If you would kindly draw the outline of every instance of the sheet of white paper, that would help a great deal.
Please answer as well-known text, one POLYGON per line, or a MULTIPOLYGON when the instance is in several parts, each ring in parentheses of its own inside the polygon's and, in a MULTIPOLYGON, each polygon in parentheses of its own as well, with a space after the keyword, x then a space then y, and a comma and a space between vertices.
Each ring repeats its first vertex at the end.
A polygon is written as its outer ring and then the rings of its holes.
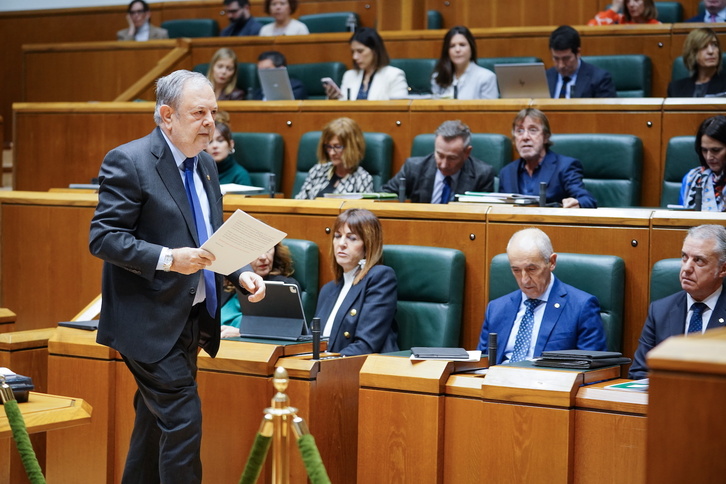
POLYGON ((201 247, 214 254, 216 259, 207 269, 225 275, 229 274, 248 264, 260 255, 268 250, 282 240, 287 234, 268 225, 258 220, 238 209, 201 247))
POLYGON ((223 195, 228 193, 235 194, 233 193, 247 194, 251 194, 258 193, 264 191, 264 188, 253 186, 237 184, 231 183, 226 184, 221 184, 220 188, 223 195))

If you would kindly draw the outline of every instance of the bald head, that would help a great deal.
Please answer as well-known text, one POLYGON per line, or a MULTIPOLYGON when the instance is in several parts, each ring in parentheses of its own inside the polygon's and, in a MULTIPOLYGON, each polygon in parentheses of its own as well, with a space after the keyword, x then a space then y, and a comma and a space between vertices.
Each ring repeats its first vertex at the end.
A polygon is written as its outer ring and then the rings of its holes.
POLYGON ((543 295, 551 281, 551 273, 554 269, 556 264, 556 256, 549 238, 541 229, 529 228, 517 232, 511 237, 507 246, 507 251, 510 267, 520 289, 528 298, 536 299, 543 295))

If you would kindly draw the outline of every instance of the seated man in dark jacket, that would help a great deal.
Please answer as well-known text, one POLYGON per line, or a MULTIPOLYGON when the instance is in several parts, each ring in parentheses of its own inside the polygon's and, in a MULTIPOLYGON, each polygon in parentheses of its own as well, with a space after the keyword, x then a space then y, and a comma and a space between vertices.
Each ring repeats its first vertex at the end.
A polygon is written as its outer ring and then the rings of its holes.
POLYGON ((250 5, 249 0, 224 0, 224 12, 231 23, 220 32, 220 36, 258 36, 263 25, 250 15, 250 5))
POLYGON ((469 127, 460 121, 446 121, 436 129, 435 152, 424 157, 414 157, 407 159, 400 171, 382 187, 382 192, 398 193, 404 189, 406 198, 415 203, 447 203, 453 199, 455 194, 468 191, 489 192, 494 190, 494 169, 488 164, 470 156, 472 150, 471 141, 471 133, 469 127))
MULTIPOLYGON (((258 56, 257 70, 259 70, 286 67, 287 63, 285 56, 281 53, 276 51, 265 51, 258 56)), ((308 98, 307 91, 303 83, 299 80, 294 78, 290 78, 290 82, 294 98, 298 100, 303 100, 308 98)), ((252 100, 264 100, 264 94, 262 88, 258 88, 253 91, 252 96, 252 100)))

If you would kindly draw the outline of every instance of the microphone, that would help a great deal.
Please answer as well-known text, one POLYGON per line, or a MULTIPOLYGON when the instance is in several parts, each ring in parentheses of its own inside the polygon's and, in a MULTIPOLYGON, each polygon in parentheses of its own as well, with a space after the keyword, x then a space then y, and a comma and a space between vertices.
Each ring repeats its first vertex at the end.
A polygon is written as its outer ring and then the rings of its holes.
POLYGON ((311 330, 312 334, 313 352, 313 360, 320 360, 320 318, 315 317, 312 321, 312 326, 311 330))
POLYGON ((539 206, 544 208, 547 204, 546 203, 546 193, 547 183, 545 182, 540 182, 539 187, 539 206))
POLYGON ((274 198, 275 197, 276 187, 276 175, 272 172, 269 177, 269 184, 270 198, 274 198))
POLYGON ((488 366, 491 367, 496 364, 497 354, 497 333, 489 333, 488 338, 488 366))
POLYGON ((398 195, 398 201, 402 203, 406 201, 406 178, 402 176, 401 176, 399 180, 398 195))
POLYGON ((454 92, 453 97, 454 99, 458 99, 458 87, 456 84, 453 86, 454 92))
POLYGON ((708 175, 705 173, 700 175, 698 182, 697 182, 694 194, 694 211, 702 211, 702 195, 703 185, 708 175))

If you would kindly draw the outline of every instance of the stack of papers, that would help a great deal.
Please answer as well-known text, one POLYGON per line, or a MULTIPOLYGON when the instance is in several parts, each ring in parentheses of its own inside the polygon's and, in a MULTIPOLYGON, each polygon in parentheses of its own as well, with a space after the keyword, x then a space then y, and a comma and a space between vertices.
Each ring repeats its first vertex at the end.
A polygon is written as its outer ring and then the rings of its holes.
POLYGON ((324 198, 349 199, 396 199, 399 197, 393 193, 385 193, 383 192, 379 193, 367 192, 365 193, 328 193, 324 194, 324 198))
POLYGON ((456 195, 457 201, 462 202, 491 203, 506 204, 538 205, 539 199, 538 196, 509 193, 481 192, 472 192, 468 191, 462 195, 460 194, 456 195))
POLYGON ((258 187, 231 183, 227 184, 221 184, 220 188, 223 195, 228 194, 255 194, 263 192, 266 189, 258 187))

